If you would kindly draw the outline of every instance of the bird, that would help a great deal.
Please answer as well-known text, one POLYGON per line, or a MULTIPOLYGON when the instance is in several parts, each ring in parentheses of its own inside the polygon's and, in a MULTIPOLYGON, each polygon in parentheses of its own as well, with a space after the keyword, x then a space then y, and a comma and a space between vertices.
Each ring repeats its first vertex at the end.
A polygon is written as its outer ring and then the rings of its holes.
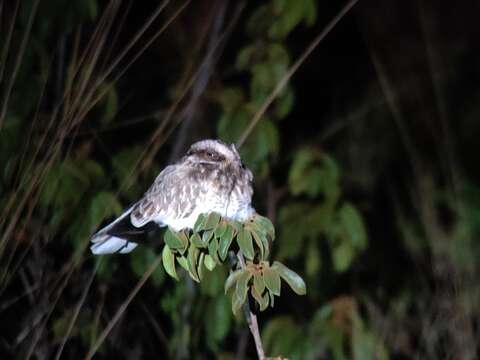
POLYGON ((168 227, 174 231, 180 231, 186 229, 192 229, 199 215, 215 212, 226 218, 243 222, 249 219, 255 214, 255 210, 252 206, 253 189, 252 185, 253 177, 252 172, 244 165, 234 144, 229 144, 217 139, 207 139, 193 143, 185 155, 173 164, 167 166, 161 171, 143 197, 131 206, 115 220, 92 235, 91 240, 91 252, 96 255, 119 253, 123 254, 128 253, 137 247, 138 243, 134 241, 137 234, 149 231, 153 227, 168 227))

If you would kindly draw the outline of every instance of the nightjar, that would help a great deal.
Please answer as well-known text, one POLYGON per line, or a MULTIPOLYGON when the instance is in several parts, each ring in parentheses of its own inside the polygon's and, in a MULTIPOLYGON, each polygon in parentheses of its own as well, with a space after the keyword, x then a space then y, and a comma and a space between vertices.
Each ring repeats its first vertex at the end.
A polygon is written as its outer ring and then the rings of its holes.
POLYGON ((203 140, 193 144, 185 155, 174 164, 167 166, 158 176, 143 197, 114 221, 93 235, 91 241, 91 250, 94 254, 127 253, 133 250, 138 244, 132 240, 136 234, 141 233, 153 225, 161 227, 168 226, 176 231, 193 228, 199 214, 207 214, 211 212, 216 212, 227 218, 244 222, 256 212, 251 205, 252 191, 252 172, 244 166, 234 145, 225 143, 219 140, 203 140))

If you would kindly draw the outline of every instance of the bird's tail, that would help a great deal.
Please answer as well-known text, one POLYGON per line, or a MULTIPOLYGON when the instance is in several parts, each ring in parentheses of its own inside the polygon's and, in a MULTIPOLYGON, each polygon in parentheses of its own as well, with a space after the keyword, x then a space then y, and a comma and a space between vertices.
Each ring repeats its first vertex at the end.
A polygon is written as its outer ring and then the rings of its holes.
POLYGON ((92 244, 90 248, 93 254, 98 255, 116 253, 122 253, 122 254, 131 252, 138 244, 129 240, 127 236, 129 234, 124 231, 120 231, 120 228, 125 227, 125 222, 131 225, 129 216, 134 206, 132 206, 114 221, 100 230, 92 236, 91 240, 92 244))

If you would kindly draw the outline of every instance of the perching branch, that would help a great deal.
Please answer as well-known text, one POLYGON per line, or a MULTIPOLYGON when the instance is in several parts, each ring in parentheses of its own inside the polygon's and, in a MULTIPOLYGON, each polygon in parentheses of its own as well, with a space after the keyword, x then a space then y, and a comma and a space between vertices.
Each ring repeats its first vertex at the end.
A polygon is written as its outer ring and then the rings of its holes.
MULTIPOLYGON (((265 360, 265 355, 258 325, 257 317, 251 310, 248 301, 243 306, 244 311, 250 331, 254 339, 256 349, 259 360, 265 360)), ((244 258, 240 250, 237 254, 241 269, 245 269, 246 266, 244 258)))
POLYGON ((217 266, 222 266, 229 259, 232 270, 225 281, 225 293, 230 294, 232 302, 232 310, 235 315, 239 314, 240 310, 244 310, 248 325, 254 339, 259 360, 265 360, 265 355, 256 316, 249 307, 249 300, 255 301, 259 306, 260 311, 274 305, 274 296, 280 296, 281 280, 285 281, 295 293, 303 296, 306 292, 306 284, 300 276, 277 261, 271 263, 268 259, 270 252, 270 243, 275 239, 275 229, 270 220, 258 214, 243 222, 223 218, 217 212, 207 214, 200 214, 192 230, 185 230, 176 232, 169 229, 165 232, 164 239, 165 244, 162 253, 163 265, 167 273, 178 280, 176 267, 177 263, 186 270, 194 281, 201 283, 205 269, 211 271, 217 266), (235 262, 235 250, 239 261, 235 262))

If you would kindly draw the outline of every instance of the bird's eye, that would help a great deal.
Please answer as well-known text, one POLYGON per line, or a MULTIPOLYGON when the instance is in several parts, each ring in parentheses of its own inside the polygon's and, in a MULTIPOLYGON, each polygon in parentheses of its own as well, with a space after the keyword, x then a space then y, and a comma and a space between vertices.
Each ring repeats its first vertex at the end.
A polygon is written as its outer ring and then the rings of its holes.
POLYGON ((213 152, 207 151, 206 153, 208 157, 213 158, 214 158, 215 154, 213 152))
POLYGON ((189 151, 185 154, 188 156, 190 156, 194 153, 193 152, 192 150, 187 150, 189 151))

